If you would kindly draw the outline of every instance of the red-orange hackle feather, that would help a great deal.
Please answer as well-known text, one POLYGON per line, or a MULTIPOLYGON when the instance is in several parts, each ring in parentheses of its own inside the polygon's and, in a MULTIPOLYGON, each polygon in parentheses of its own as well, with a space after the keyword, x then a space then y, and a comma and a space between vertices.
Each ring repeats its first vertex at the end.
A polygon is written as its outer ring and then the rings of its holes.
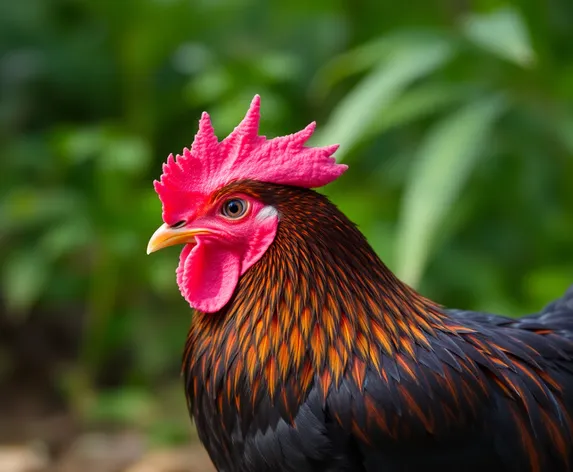
POLYGON ((517 434, 526 470, 537 471, 548 458, 528 448, 535 447, 534 436, 545 434, 561 464, 569 464, 571 420, 558 385, 536 364, 539 353, 520 344, 510 329, 505 338, 490 338, 471 325, 466 325, 448 315, 441 307, 421 296, 400 281, 381 263, 357 229, 322 196, 308 190, 241 180, 226 187, 225 192, 242 192, 275 206, 282 218, 275 240, 261 260, 243 276, 230 303, 217 314, 196 313, 188 338, 184 367, 191 407, 200 429, 213 428, 221 442, 216 450, 232 452, 232 444, 224 432, 240 427, 244 439, 259 423, 277 426, 281 419, 292 425, 316 387, 319 404, 324 407, 341 395, 351 403, 332 411, 333 421, 342 428, 348 428, 360 441, 372 445, 379 433, 396 442, 420 441, 422 437, 448 438, 448 430, 477 427, 485 406, 507 397, 507 431, 517 434), (210 379, 197 390, 195 379, 210 379), (218 399, 214 410, 210 410, 210 399, 218 399), (221 359, 227 363, 220 373, 221 359))

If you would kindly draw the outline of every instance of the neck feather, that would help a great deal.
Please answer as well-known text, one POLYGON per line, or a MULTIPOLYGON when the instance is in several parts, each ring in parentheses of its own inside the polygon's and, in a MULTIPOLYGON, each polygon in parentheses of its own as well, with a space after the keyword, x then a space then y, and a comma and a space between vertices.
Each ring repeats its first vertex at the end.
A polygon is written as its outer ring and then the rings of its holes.
POLYGON ((306 320, 309 324, 305 331, 318 324, 339 326, 346 318, 350 324, 358 323, 378 322, 393 342, 400 342, 396 338, 402 324, 440 325, 441 313, 437 306, 397 279, 378 257, 359 230, 325 197, 311 190, 283 187, 278 187, 260 196, 276 207, 280 215, 280 223, 275 240, 259 264, 246 273, 237 288, 236 296, 224 314, 240 320, 265 317, 278 318, 284 329, 298 320, 303 325, 306 320))
MULTIPOLYGON (((234 368, 240 369, 249 383, 264 379, 269 396, 273 397, 292 374, 310 384, 315 375, 319 375, 325 391, 331 382, 337 382, 348 368, 358 377, 364 374, 366 363, 382 367, 383 358, 394 358, 399 364, 401 356, 415 357, 416 345, 428 346, 428 339, 438 330, 447 330, 445 316, 437 305, 421 296, 397 279, 377 256, 358 229, 325 197, 311 190, 249 182, 237 184, 279 211, 280 221, 276 238, 262 258, 243 275, 229 304, 218 313, 197 313, 194 318, 185 355, 188 363, 204 355, 214 357, 213 389, 222 388, 225 383, 218 380, 218 365, 239 383, 242 377, 238 372, 233 376, 234 368)), ((234 390, 233 381, 227 380, 228 393, 234 390)))

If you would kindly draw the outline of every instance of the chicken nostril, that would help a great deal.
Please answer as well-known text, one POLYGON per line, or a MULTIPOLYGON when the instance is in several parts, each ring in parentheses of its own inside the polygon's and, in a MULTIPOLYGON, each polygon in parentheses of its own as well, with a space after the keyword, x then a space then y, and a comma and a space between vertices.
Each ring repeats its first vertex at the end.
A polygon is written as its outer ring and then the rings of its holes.
POLYGON ((176 223, 170 226, 172 229, 176 229, 180 228, 184 226, 186 222, 185 220, 181 220, 176 223))

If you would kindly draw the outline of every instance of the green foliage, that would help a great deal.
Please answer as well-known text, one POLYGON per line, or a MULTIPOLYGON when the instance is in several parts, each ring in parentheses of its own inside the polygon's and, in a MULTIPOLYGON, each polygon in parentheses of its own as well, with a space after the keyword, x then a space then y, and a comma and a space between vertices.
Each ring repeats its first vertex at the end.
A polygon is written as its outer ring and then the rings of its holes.
MULTIPOLYGON (((160 205, 151 186, 167 154, 190 144, 202 109, 209 109, 219 136, 227 134, 241 118, 254 92, 263 95, 262 133, 270 136, 294 132, 315 119, 319 127, 313 143, 342 143, 338 156, 351 165, 347 175, 324 190, 361 228, 390 267, 425 294, 447 305, 518 315, 536 310, 573 283, 573 5, 567 0, 513 4, 499 0, 481 0, 472 4, 449 2, 418 2, 409 6, 372 0, 360 3, 244 0, 239 1, 135 0, 24 0, 0 3, 0 292, 4 313, 15 324, 43 316, 81 317, 77 362, 62 369, 58 384, 81 414, 91 420, 155 418, 155 386, 178 381, 176 372, 191 312, 174 284, 178 249, 145 256, 146 241, 160 221, 160 205), (111 370, 119 370, 112 392, 99 393, 100 378, 111 370), (116 364, 117 358, 129 360, 121 370, 116 364)), ((152 437, 177 438, 181 434, 168 422, 152 437)), ((180 401, 175 418, 186 408, 182 395, 180 401)))
POLYGON ((318 136, 317 141, 321 146, 337 141, 342 145, 337 157, 342 160, 345 153, 371 129, 383 114, 385 109, 413 82, 433 72, 447 61, 451 54, 450 45, 442 39, 424 35, 406 34, 398 37, 390 37, 376 43, 378 47, 369 49, 373 56, 378 58, 372 72, 344 97, 332 112, 328 123, 318 136))
POLYGON ((417 286, 429 254, 429 244, 444 220, 448 219, 448 211, 461 192, 476 163, 482 152, 482 143, 489 135, 504 104, 501 97, 486 97, 469 103, 460 110, 447 116, 436 124, 424 137, 407 181, 400 218, 400 224, 397 238, 397 273, 407 282, 417 286))

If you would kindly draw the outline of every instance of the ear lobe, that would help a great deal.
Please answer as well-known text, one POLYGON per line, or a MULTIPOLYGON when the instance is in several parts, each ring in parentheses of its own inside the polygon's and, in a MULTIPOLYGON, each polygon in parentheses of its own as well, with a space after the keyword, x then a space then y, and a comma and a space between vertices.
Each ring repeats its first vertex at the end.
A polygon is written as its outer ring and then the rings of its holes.
POLYGON ((223 249, 210 241, 202 240, 198 236, 197 245, 193 247, 188 256, 183 261, 183 252, 178 271, 182 271, 180 279, 180 289, 184 297, 193 308, 203 312, 216 312, 223 308, 231 299, 240 275, 241 260, 240 255, 227 247, 223 249))

